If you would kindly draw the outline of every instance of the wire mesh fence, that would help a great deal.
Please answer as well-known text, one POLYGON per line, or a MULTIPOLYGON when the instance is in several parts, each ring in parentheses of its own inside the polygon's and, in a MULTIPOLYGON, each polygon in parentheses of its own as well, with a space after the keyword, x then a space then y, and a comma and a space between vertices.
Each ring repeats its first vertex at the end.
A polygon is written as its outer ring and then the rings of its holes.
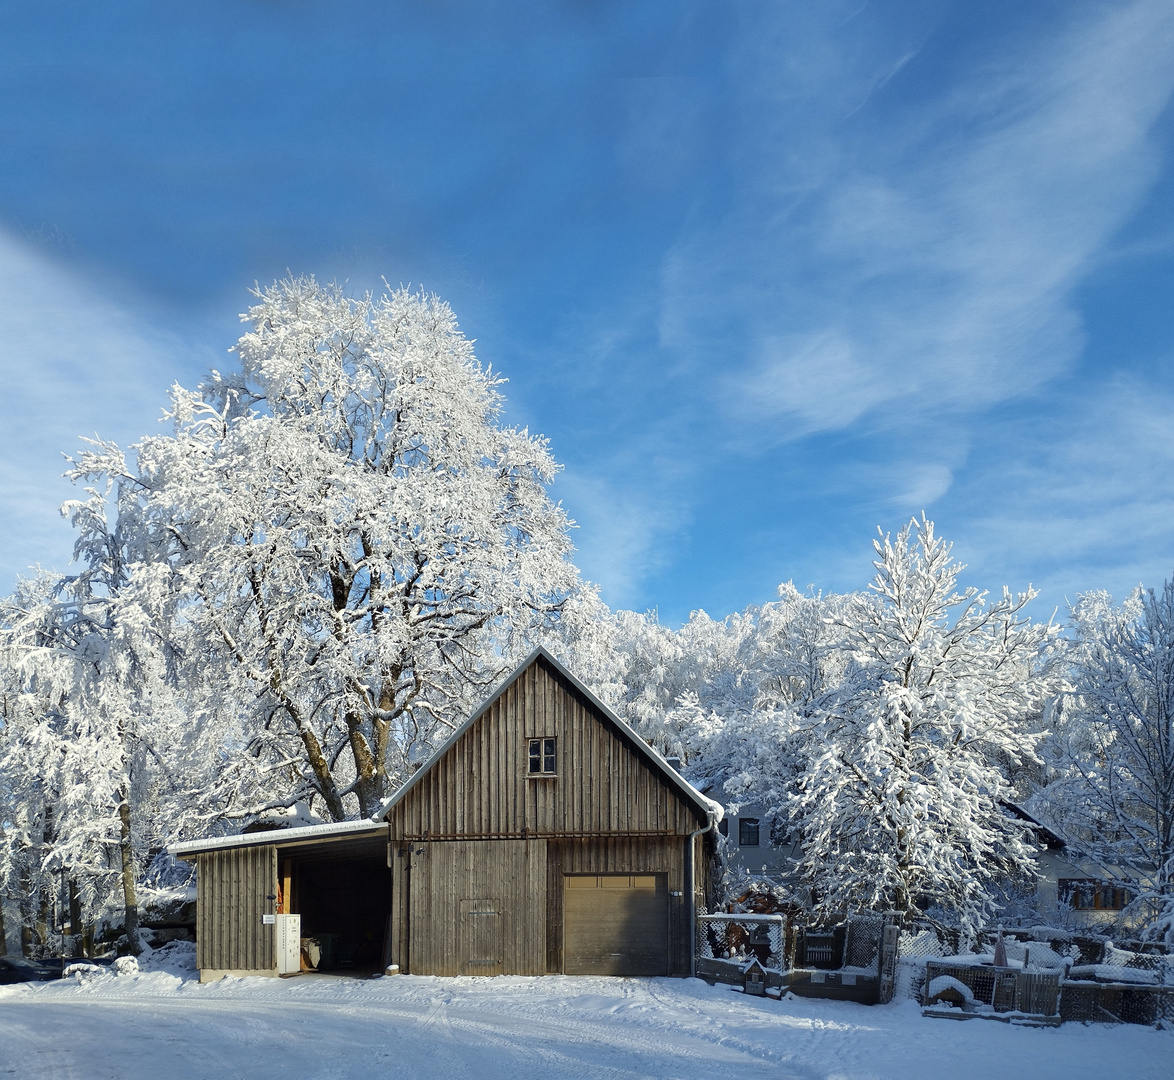
POLYGON ((868 970, 877 970, 882 944, 885 921, 883 917, 878 915, 858 915, 848 919, 843 965, 847 969, 868 970))
POLYGON ((769 985, 802 995, 840 997, 867 1002, 912 999, 925 1006, 940 1006, 955 995, 941 993, 941 986, 953 986, 963 1007, 1044 1017, 1050 1021, 1123 1022, 1174 1027, 1174 956, 1159 945, 1134 943, 1129 946, 1040 927, 1002 935, 1006 962, 993 963, 997 931, 981 935, 977 941, 962 942, 958 931, 935 923, 903 924, 893 915, 861 913, 834 925, 805 924, 796 914, 721 913, 700 916, 699 974, 723 981, 738 981, 745 966, 755 959, 771 972, 769 985))
POLYGON ((766 968, 782 971, 787 966, 786 933, 786 920, 783 915, 742 913, 736 914, 717 913, 698 916, 702 931, 699 937, 699 958, 704 959, 725 960, 741 963, 756 959, 766 968))

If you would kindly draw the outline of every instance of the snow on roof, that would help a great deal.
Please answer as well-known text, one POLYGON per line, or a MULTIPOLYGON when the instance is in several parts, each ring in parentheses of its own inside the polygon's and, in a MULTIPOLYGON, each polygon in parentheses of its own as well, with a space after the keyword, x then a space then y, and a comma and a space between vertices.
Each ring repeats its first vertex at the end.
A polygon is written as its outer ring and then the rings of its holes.
POLYGON ((1052 829, 1043 823, 1021 806, 1003 798, 1002 805, 1016 817, 1028 823, 1035 830, 1045 847, 1061 849, 1066 847, 1066 841, 1052 829))
POLYGON ((369 819, 355 820, 285 829, 279 829, 186 841, 169 845, 167 851, 174 856, 182 857, 212 850, 268 844, 283 844, 296 840, 326 839, 351 834, 382 832, 386 830, 385 822, 369 819))
POLYGON ((540 657, 549 664, 614 725, 618 728, 680 794, 707 816, 712 826, 724 818, 724 809, 720 804, 703 795, 689 783, 653 748, 579 680, 543 646, 538 646, 481 704, 416 771, 413 775, 372 818, 385 821, 387 815, 411 790, 433 766, 517 679, 540 657))

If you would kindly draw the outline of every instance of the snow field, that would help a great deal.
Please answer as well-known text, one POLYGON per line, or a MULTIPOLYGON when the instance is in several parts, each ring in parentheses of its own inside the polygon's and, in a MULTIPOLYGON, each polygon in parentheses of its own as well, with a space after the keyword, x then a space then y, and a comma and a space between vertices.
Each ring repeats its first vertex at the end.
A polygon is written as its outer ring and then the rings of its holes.
POLYGON ((34 1080, 298 1080, 467 1077, 483 1080, 527 1080, 542 1077, 708 1080, 939 1080, 1036 1080, 1120 1077, 1168 1079, 1174 1074, 1174 1034, 1139 1027, 1067 1025, 1059 1029, 1026 1029, 977 1020, 958 1022, 923 1018, 914 1003, 877 1007, 830 1001, 757 999, 697 980, 550 977, 446 978, 404 976, 366 981, 322 976, 291 979, 229 979, 203 986, 177 969, 125 975, 101 974, 49 984, 0 987, 0 1076, 34 1080))

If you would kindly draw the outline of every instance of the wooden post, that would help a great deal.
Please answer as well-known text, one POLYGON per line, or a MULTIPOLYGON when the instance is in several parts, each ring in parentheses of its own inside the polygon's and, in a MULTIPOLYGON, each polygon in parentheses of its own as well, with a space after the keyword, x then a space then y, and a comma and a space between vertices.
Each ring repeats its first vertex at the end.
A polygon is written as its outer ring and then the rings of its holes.
POLYGON ((294 912, 294 904, 292 892, 293 866, 292 860, 287 859, 282 861, 281 885, 280 898, 278 909, 279 913, 288 914, 294 912))

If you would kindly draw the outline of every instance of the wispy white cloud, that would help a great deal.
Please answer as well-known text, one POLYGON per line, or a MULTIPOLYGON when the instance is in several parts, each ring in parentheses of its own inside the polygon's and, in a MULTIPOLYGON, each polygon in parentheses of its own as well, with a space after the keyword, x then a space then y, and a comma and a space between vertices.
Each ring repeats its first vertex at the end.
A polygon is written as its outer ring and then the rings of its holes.
POLYGON ((996 572, 1011 585, 1030 582, 1042 590, 1041 606, 1062 608, 1080 592, 1103 587, 1120 596, 1140 582, 1155 588, 1174 573, 1174 396, 1168 382, 1119 377, 1057 395, 1051 414, 1024 425, 1021 418, 990 424, 974 447, 984 466, 966 479, 946 504, 947 513, 965 521, 967 557, 978 575, 989 580, 996 572))
MULTIPOLYGON (((961 77, 951 90, 869 133, 864 117, 849 131, 826 109, 813 109, 809 126, 792 118, 789 137, 771 131, 746 187, 755 197, 719 223, 685 234, 666 260, 662 329, 678 348, 687 349, 723 305, 738 315, 745 338, 731 349, 730 410, 759 421, 756 437, 793 438, 813 431, 843 429, 861 420, 885 424, 944 410, 965 414, 1023 395, 1061 374, 1080 352, 1084 338, 1072 297, 1116 231, 1133 213, 1156 177, 1160 162, 1150 133, 1174 91, 1174 9, 1159 0, 1073 12, 1074 25, 1064 34, 1050 34, 961 77), (810 146, 815 161, 795 161, 810 146)), ((871 87, 877 80, 844 59, 829 63, 824 56, 823 79, 807 91, 813 98, 835 81, 871 87)), ((795 111, 780 89, 777 107, 795 111)), ((909 52, 897 57, 907 72, 909 52)))
POLYGON ((650 575, 663 567, 668 558, 663 544, 665 536, 679 530, 683 524, 681 505, 651 485, 612 481, 601 475, 589 475, 569 470, 559 476, 553 493, 566 504, 578 526, 573 538, 577 548, 575 558, 586 578, 600 584, 603 598, 612 607, 641 607, 641 583, 650 575))
POLYGON ((106 296, 82 275, 57 262, 41 248, 0 231, 0 377, 3 389, 0 401, 0 591, 6 591, 17 576, 36 563, 65 570, 73 544, 69 529, 56 512, 61 503, 75 494, 61 475, 66 465, 61 455, 77 450, 79 436, 112 438, 126 444, 152 429, 165 402, 167 386, 180 374, 180 361, 191 361, 194 349, 106 296))

